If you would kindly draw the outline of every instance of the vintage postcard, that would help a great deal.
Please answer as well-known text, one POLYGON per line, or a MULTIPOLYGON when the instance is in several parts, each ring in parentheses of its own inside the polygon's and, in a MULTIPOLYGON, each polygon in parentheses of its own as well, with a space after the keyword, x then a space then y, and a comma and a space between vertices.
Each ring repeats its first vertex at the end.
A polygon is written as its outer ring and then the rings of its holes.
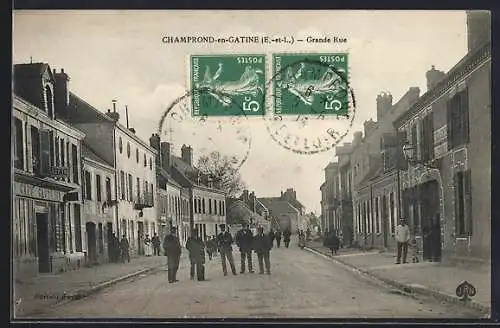
POLYGON ((12 187, 12 289, 12 319, 209 318, 325 318, 338 319, 485 318, 491 315, 491 18, 489 11, 428 11, 324 10, 320 11, 124 10, 13 10, 12 187))

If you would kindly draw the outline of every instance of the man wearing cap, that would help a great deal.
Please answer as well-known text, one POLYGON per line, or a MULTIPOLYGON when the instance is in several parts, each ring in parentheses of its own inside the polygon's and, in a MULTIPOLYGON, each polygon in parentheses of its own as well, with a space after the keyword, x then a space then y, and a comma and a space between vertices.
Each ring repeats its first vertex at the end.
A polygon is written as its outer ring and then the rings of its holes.
POLYGON ((254 273, 253 269, 252 260, 252 249, 253 235, 252 231, 248 228, 248 224, 245 222, 242 229, 237 232, 236 238, 236 242, 239 248, 241 257, 241 269, 240 273, 245 273, 245 260, 248 259, 248 269, 250 273, 254 273))
POLYGON ((171 283, 177 282, 176 276, 179 266, 180 259, 181 253, 181 247, 179 239, 177 235, 177 230, 174 226, 170 229, 170 233, 165 236, 163 245, 165 254, 167 256, 168 278, 168 282, 171 283))
POLYGON ((403 258, 403 263, 407 263, 407 259, 408 245, 410 238, 410 231, 405 219, 401 218, 398 225, 397 225, 395 233, 395 237, 397 242, 397 260, 396 264, 401 264, 401 255, 403 258))
POLYGON ((257 234, 254 238, 253 247, 254 251, 257 253, 259 266, 259 274, 264 274, 264 263, 265 265, 266 273, 271 275, 270 268, 270 251, 272 247, 271 236, 264 234, 264 228, 259 226, 257 234))
POLYGON ((217 238, 217 242, 221 256, 222 261, 222 265, 224 276, 227 276, 227 272, 226 259, 228 260, 232 271, 233 275, 237 275, 233 257, 232 253, 232 249, 233 239, 229 231, 226 231, 226 227, 223 223, 221 226, 220 224, 221 232, 217 238))
POLYGON ((202 281, 205 280, 205 270, 204 266, 205 262, 205 245, 202 239, 198 234, 198 230, 195 228, 192 232, 186 243, 186 249, 188 249, 191 266, 190 267, 190 276, 191 280, 194 280, 195 272, 196 271, 198 281, 202 281))

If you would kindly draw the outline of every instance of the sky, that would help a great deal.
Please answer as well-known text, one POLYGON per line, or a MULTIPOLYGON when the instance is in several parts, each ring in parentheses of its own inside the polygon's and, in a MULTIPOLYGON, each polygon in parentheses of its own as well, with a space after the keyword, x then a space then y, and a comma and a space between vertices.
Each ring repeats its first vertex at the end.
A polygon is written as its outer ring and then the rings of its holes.
MULTIPOLYGON (((147 141, 152 133, 157 133, 159 120, 167 107, 189 90, 189 73, 188 56, 194 54, 216 54, 261 53, 269 56, 273 53, 288 52, 348 53, 350 85, 355 95, 356 109, 352 127, 348 128, 347 122, 336 122, 329 118, 324 122, 310 121, 305 129, 287 116, 288 128, 302 138, 316 138, 322 127, 331 123, 347 134, 340 142, 351 142, 354 131, 363 131, 363 121, 371 119, 376 120, 376 97, 381 92, 391 92, 395 104, 410 87, 419 87, 422 95, 426 90, 425 74, 434 64, 437 70, 449 71, 467 52, 466 25, 465 11, 172 11, 17 11, 13 12, 13 63, 45 62, 58 71, 63 68, 70 77, 70 90, 103 112, 110 108, 112 99, 116 99, 121 123, 125 125, 125 106, 128 107, 130 126, 135 128, 137 135, 147 141), (167 44, 161 42, 163 36, 192 36, 220 37, 237 36, 291 36, 297 38, 346 37, 348 43, 301 44, 167 44)), ((216 149, 224 154, 237 156, 241 162, 240 172, 249 190, 254 191, 258 197, 272 197, 289 188, 295 188, 298 198, 309 211, 320 213, 320 186, 324 181, 324 168, 330 161, 336 161, 334 149, 311 155, 298 154, 282 147, 270 137, 265 120, 261 118, 236 119, 226 118, 210 118, 205 122, 186 117, 182 122, 167 120, 162 130, 161 141, 172 141, 175 154, 180 155, 180 147, 184 144, 192 146, 195 159, 216 149)), ((171 110, 181 113, 189 107, 189 99, 185 99, 171 110)))

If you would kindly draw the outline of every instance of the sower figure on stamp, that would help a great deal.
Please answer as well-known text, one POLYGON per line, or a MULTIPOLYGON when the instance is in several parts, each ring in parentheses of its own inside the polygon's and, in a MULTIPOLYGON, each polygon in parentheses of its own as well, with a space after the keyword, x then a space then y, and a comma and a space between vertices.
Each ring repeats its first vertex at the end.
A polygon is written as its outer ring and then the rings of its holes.
POLYGON ((205 245, 202 239, 198 234, 198 230, 195 228, 192 232, 186 243, 186 249, 188 249, 191 266, 190 267, 190 276, 191 280, 194 280, 195 272, 196 271, 197 280, 201 281, 205 280, 205 266, 204 268, 205 260, 205 245))
POLYGON ((271 275, 270 268, 270 252, 272 247, 271 238, 269 235, 264 234, 264 228, 259 226, 257 234, 254 238, 253 245, 253 250, 257 253, 259 266, 259 274, 264 274, 264 263, 265 265, 266 273, 271 275))
POLYGON ((232 250, 233 239, 230 233, 226 231, 226 227, 223 223, 221 226, 220 224, 221 232, 217 238, 217 242, 218 246, 221 256, 222 261, 222 265, 224 276, 227 276, 226 258, 229 262, 233 275, 237 275, 233 257, 232 250))
POLYGON ((405 219, 401 218, 397 227, 396 226, 396 230, 397 252, 397 260, 396 264, 401 264, 401 255, 403 258, 403 263, 407 263, 407 259, 408 245, 410 238, 410 231, 405 219))
POLYGON ((163 245, 165 254, 167 256, 168 278, 168 282, 171 283, 177 282, 176 275, 179 265, 181 253, 181 247, 179 239, 177 235, 177 230, 174 226, 170 230, 170 234, 167 234, 164 239, 163 245))
POLYGON ((248 228, 248 224, 244 223, 242 229, 237 232, 236 238, 236 242, 239 248, 241 256, 241 269, 240 273, 245 273, 245 260, 248 259, 248 269, 250 273, 254 273, 253 269, 252 260, 252 249, 253 235, 252 231, 248 228))

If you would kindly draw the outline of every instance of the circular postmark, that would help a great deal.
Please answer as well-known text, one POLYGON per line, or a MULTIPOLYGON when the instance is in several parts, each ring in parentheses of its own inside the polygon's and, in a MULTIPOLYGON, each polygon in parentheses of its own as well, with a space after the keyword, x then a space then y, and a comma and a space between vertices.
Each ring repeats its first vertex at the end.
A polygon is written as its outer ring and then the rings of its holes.
POLYGON ((280 64, 275 55, 273 62, 273 74, 265 89, 268 93, 266 100, 266 108, 274 110, 264 117, 267 130, 271 138, 283 148, 299 154, 315 154, 327 151, 338 145, 351 129, 354 121, 356 104, 354 92, 348 82, 347 62, 344 66, 332 64, 340 56, 310 56, 302 54, 300 59, 290 56, 280 64))
MULTIPOLYGON (((198 148, 200 156, 207 155, 212 151, 217 151, 222 155, 228 156, 231 160, 232 164, 238 169, 245 163, 249 155, 251 147, 251 129, 248 128, 245 115, 237 116, 226 116, 212 117, 205 115, 197 116, 193 116, 191 112, 191 104, 193 95, 195 90, 186 91, 186 92, 168 105, 159 120, 157 133, 162 139, 169 140, 175 139, 181 143, 186 143, 195 144, 198 148)), ((207 90, 201 88, 196 90, 199 93, 207 92, 207 90)))

